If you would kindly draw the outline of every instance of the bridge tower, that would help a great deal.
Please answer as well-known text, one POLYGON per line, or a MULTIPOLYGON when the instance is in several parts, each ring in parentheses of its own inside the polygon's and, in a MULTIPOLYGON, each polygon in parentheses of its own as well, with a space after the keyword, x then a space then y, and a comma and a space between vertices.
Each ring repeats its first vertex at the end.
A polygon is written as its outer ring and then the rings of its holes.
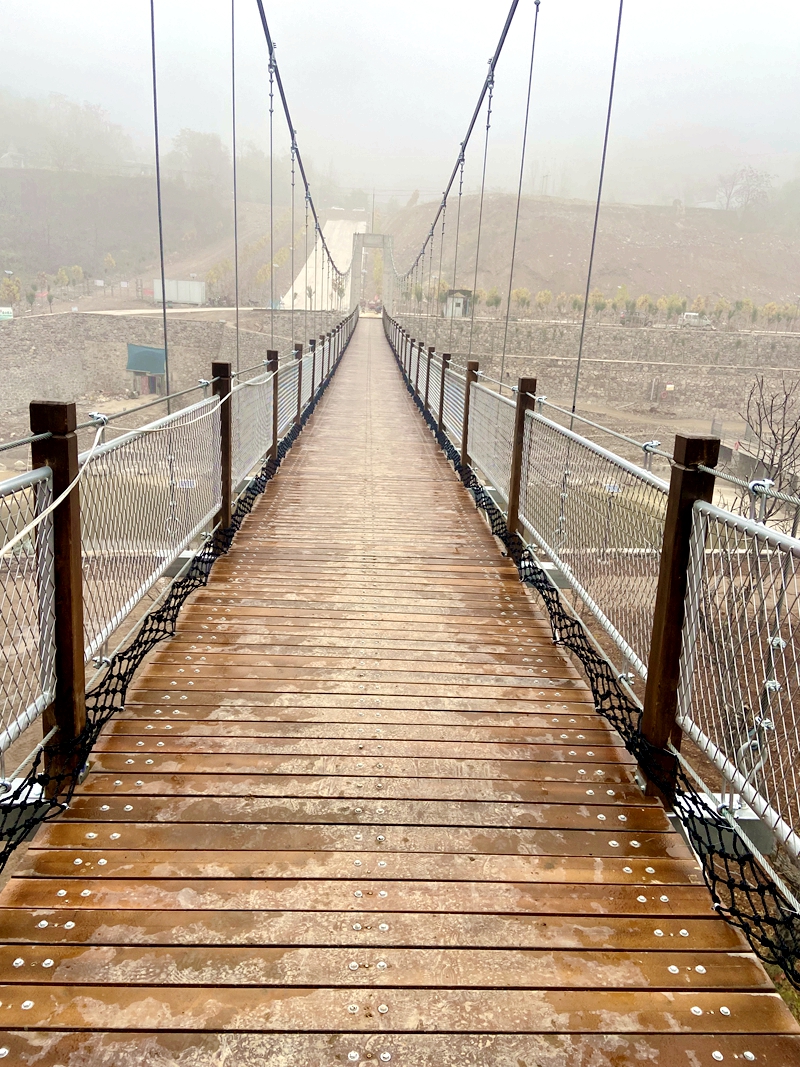
POLYGON ((382 297, 384 306, 391 314, 393 307, 395 278, 392 259, 393 239, 390 235, 371 233, 353 233, 353 254, 350 281, 350 299, 348 307, 352 308, 362 300, 368 298, 369 290, 366 279, 365 253, 367 249, 376 249, 381 251, 383 264, 382 285, 382 297))

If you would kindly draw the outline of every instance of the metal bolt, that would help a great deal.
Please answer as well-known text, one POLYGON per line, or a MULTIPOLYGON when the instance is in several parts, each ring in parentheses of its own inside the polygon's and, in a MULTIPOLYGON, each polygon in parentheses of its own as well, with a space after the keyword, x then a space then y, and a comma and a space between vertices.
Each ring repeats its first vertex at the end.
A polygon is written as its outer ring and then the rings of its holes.
POLYGON ((387 969, 388 964, 384 961, 379 961, 377 964, 377 968, 381 970, 383 970, 387 969))
POLYGON ((625 873, 632 873, 632 869, 630 866, 626 866, 622 868, 625 873))
POLYGON ((654 935, 657 937, 663 937, 664 935, 663 931, 660 929, 656 928, 654 931, 654 935))
POLYGON ((703 1012, 702 1008, 698 1006, 693 1006, 691 1009, 691 1013, 696 1016, 702 1016, 703 1012))
POLYGON ((127 805, 125 805, 124 810, 127 811, 131 811, 133 810, 133 806, 129 804, 127 805))
POLYGON ((377 842, 384 842, 385 840, 385 836, 383 835, 379 835, 375 838, 377 842))
POLYGON ((46 920, 42 920, 37 924, 38 928, 43 929, 48 927, 48 923, 46 920))
POLYGON ((45 968, 49 968, 53 966, 54 965, 54 961, 52 959, 48 958, 42 962, 42 966, 45 968))
POLYGON ((646 873, 652 874, 655 873, 655 869, 651 866, 649 866, 645 868, 646 873))
POLYGON ((380 897, 384 898, 388 896, 387 892, 383 890, 382 889, 379 893, 380 897))
POLYGON ((386 861, 380 860, 382 861, 378 861, 378 866, 381 867, 386 867, 387 865, 386 861))
POLYGON ((20 957, 20 958, 15 959, 13 962, 13 966, 16 968, 20 967, 24 965, 24 959, 20 957))
POLYGON ((378 1012, 382 1014, 384 1014, 388 1012, 388 1006, 385 1004, 380 1004, 378 1007, 378 1012))
POLYGON ((62 897, 66 896, 67 895, 67 891, 63 889, 57 891, 57 896, 62 897))
POLYGON ((356 931, 361 931, 362 927, 360 923, 354 923, 352 927, 352 929, 356 931))
POLYGON ((358 970, 359 966, 359 964, 355 961, 353 961, 348 964, 350 970, 353 971, 358 970))
POLYGON ((725 1006, 721 1006, 719 1010, 721 1015, 726 1016, 730 1016, 731 1012, 729 1008, 725 1006))
POLYGON ((83 897, 87 897, 91 895, 91 891, 87 889, 83 889, 85 890, 82 890, 80 895, 83 897))
POLYGON ((110 806, 106 804, 102 805, 101 804, 100 810, 102 811, 106 811, 110 810, 110 806))
POLYGON ((633 848, 639 848, 640 846, 640 842, 633 839, 630 843, 633 848))
POLYGON ((352 1062, 358 1061, 360 1057, 359 1051, 352 1051, 348 1053, 348 1060, 352 1062))
MULTIPOLYGON (((74 921, 67 921, 64 925, 64 929, 69 930, 74 929, 75 925, 74 921)), ((44 923, 45 927, 48 924, 44 923)))
POLYGON ((687 937, 689 936, 689 932, 685 929, 681 929, 679 932, 681 937, 687 937))
POLYGON ((721 1051, 716 1050, 712 1052, 712 1058, 716 1061, 723 1061, 724 1057, 721 1051))
POLYGON ((359 1009, 358 1005, 352 1004, 348 1006, 348 1012, 352 1014, 353 1014, 357 1013, 359 1009))
POLYGON ((362 865, 362 861, 360 860, 355 860, 354 862, 354 866, 359 867, 362 865))
POLYGON ((357 898, 359 898, 363 896, 363 892, 360 890, 356 890, 353 895, 357 898))
POLYGON ((22 1010, 30 1010, 34 1006, 34 1002, 31 1000, 24 1000, 21 1005, 22 1010))
POLYGON ((672 974, 677 974, 679 973, 679 969, 676 965, 671 965, 668 967, 668 971, 672 974))
POLYGON ((609 846, 612 847, 619 847, 619 843, 615 840, 611 840, 610 842, 609 840, 609 846))
POLYGON ((666 895, 661 895, 660 897, 660 901, 663 902, 668 902, 670 898, 666 895))
POLYGON ((384 932, 388 931, 389 927, 387 923, 381 923, 379 926, 379 930, 383 932, 384 932))
POLYGON ((743 1058, 749 1061, 754 1061, 756 1058, 752 1052, 748 1050, 743 1052, 743 1058))
POLYGON ((383 1062, 389 1062, 391 1059, 391 1054, 388 1052, 384 1052, 380 1054, 380 1060, 383 1062))
POLYGON ((703 965, 699 965, 695 967, 696 974, 697 973, 702 974, 706 974, 706 969, 703 965))

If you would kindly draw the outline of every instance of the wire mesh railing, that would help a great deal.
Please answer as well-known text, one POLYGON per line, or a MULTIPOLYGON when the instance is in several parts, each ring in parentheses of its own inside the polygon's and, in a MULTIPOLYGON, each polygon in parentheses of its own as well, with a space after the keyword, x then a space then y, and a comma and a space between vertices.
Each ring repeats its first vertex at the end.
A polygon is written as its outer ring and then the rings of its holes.
POLYGON ((800 665, 797 646, 800 628, 800 541, 706 503, 694 504, 679 688, 677 722, 721 773, 720 799, 734 815, 742 799, 765 823, 796 861, 800 855, 800 715, 797 710, 800 693, 800 665))
POLYGON ((433 356, 430 361, 428 383, 427 406, 428 410, 433 414, 434 419, 438 422, 441 403, 442 389, 442 363, 440 358, 433 356))
POLYGON ((539 548, 556 564, 574 592, 589 609, 642 679, 646 677, 669 484, 614 454, 529 409, 525 417, 520 494, 520 519, 539 548))
MULTIPOLYGON (((53 700, 56 681, 55 640, 54 568, 52 519, 49 515, 0 557, 0 696, 2 700, 2 716, 0 720, 0 754, 4 753, 53 700)), ((48 508, 52 501, 52 476, 49 468, 41 468, 0 482, 0 551, 24 531, 48 508)))
POLYGON ((509 493, 514 421, 514 406, 513 402, 477 383, 471 385, 468 432, 470 458, 474 464, 506 501, 509 493))
POLYGON ((278 374, 278 436, 283 437, 291 427, 297 415, 299 361, 283 364, 279 369, 278 374))
POLYGON ((466 381, 463 376, 447 368, 444 379, 443 414, 443 422, 445 431, 450 439, 460 445, 463 428, 463 420, 466 392, 466 381))
POLYGON ((257 465, 272 445, 273 429, 273 390, 276 378, 272 371, 267 371, 233 386, 231 391, 232 451, 232 479, 234 486, 239 485, 257 465))
POLYGON ((312 375, 314 368, 315 356, 308 352, 303 358, 301 362, 302 374, 301 399, 302 406, 305 406, 311 398, 312 394, 312 375))
MULTIPOLYGON (((220 403, 215 396, 99 447, 84 469, 81 486, 81 535, 84 593, 84 641, 87 660, 97 651, 175 559, 211 521, 221 504, 220 403)), ((82 454, 79 461, 84 465, 89 454, 82 454)))

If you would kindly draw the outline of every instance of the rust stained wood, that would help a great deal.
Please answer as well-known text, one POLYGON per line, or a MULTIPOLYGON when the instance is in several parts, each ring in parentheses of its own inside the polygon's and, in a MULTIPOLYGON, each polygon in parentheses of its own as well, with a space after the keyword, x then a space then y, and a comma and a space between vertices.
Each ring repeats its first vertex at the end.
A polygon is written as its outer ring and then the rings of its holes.
POLYGON ((334 384, 227 555, 180 615, 176 637, 157 648, 129 693, 127 710, 106 729, 65 818, 42 827, 0 897, 0 1015, 10 1062, 91 1067, 229 1062, 234 1067, 338 1067, 342 1062, 458 1067, 615 1067, 642 1062, 662 1067, 749 1061, 800 1066, 799 1031, 739 933, 716 916, 696 862, 653 799, 641 796, 631 758, 603 719, 574 666, 553 643, 549 624, 453 475, 400 384, 376 323, 363 323, 334 384))

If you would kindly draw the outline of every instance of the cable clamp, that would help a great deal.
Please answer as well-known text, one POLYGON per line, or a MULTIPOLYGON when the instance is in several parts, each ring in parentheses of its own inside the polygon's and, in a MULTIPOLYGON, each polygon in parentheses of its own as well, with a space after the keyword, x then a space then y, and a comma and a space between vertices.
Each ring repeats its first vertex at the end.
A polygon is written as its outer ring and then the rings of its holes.
POLYGON ((108 416, 98 412, 90 412, 89 417, 97 426, 105 426, 109 423, 109 418, 108 416))
POLYGON ((198 385, 205 388, 211 385, 211 381, 201 377, 198 381, 198 385))
POLYGON ((748 489, 755 494, 767 494, 774 485, 775 484, 774 480, 767 478, 753 480, 748 483, 748 489))
POLYGON ((646 453, 652 453, 661 446, 661 442, 654 439, 653 440, 646 442, 642 444, 642 450, 646 453))

